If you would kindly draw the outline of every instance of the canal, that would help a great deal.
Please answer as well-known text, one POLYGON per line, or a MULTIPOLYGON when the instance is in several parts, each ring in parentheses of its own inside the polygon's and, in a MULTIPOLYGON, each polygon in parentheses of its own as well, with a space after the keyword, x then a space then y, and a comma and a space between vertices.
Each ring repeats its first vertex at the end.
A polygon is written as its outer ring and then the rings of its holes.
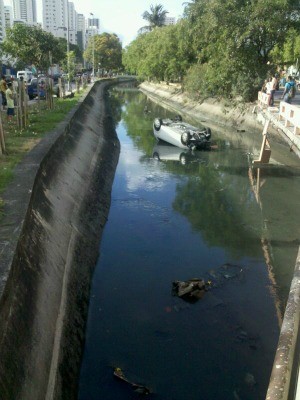
POLYGON ((297 158, 278 143, 272 143, 272 165, 256 170, 251 169, 249 160, 259 152, 261 138, 253 133, 212 129, 212 138, 217 148, 207 152, 186 153, 181 149, 157 143, 152 134, 153 117, 173 117, 175 113, 160 107, 137 90, 119 87, 109 93, 121 147, 121 152, 112 190, 112 204, 100 247, 100 256, 93 277, 84 353, 79 384, 78 400, 128 400, 142 397, 133 386, 113 376, 114 368, 121 368, 127 380, 147 387, 152 392, 148 397, 160 400, 263 400, 267 390, 286 300, 299 246, 300 232, 298 200, 300 196, 300 164, 297 158), (193 278, 204 279, 208 287, 202 298, 194 302, 188 302, 172 294, 172 282, 185 281, 193 278), (146 105, 149 113, 143 113, 146 105))

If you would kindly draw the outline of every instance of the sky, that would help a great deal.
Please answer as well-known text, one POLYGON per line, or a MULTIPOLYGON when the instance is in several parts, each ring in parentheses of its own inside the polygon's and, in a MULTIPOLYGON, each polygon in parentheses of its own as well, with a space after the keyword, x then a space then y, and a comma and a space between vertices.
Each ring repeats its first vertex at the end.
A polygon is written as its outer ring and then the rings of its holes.
MULTIPOLYGON (((76 12, 84 14, 87 19, 90 13, 93 13, 95 18, 99 18, 100 22, 100 32, 116 33, 122 42, 124 47, 134 40, 139 29, 148 24, 141 16, 144 11, 150 11, 150 6, 153 5, 160 4, 169 12, 168 16, 177 18, 183 14, 184 7, 183 4, 185 0, 131 0, 71 0, 74 4, 76 12)), ((42 0, 36 0, 37 4, 37 8, 38 22, 42 22, 42 0)), ((11 0, 4 0, 4 4, 11 5, 11 0)))

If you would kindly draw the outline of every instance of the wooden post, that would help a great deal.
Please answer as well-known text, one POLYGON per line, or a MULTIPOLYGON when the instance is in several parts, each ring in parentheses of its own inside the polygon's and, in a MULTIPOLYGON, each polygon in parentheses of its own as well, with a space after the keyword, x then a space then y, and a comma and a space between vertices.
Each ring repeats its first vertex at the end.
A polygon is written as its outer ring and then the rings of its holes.
POLYGON ((17 116, 17 124, 19 129, 21 129, 23 128, 22 124, 23 120, 22 113, 23 113, 23 109, 22 102, 23 104, 22 95, 22 81, 19 81, 18 84, 18 95, 17 104, 18 102, 17 111, 18 109, 17 116))
POLYGON ((270 144, 267 138, 267 133, 270 121, 268 119, 265 123, 265 124, 262 135, 263 135, 263 139, 261 147, 260 155, 258 160, 253 160, 253 165, 261 164, 265 164, 269 163, 271 152, 270 144))
POLYGON ((0 155, 4 154, 6 151, 5 143, 5 139, 4 134, 2 121, 1 114, 0 112, 0 155))

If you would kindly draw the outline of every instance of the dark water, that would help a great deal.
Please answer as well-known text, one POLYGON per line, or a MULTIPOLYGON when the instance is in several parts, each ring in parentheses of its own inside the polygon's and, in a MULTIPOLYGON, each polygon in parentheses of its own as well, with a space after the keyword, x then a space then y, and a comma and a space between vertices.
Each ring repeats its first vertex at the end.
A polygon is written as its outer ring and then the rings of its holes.
POLYGON ((271 371, 283 311, 299 245, 299 211, 297 207, 300 191, 300 164, 292 153, 287 153, 277 143, 272 145, 272 165, 257 172, 249 167, 249 153, 258 153, 261 138, 253 133, 222 132, 218 129, 211 130, 219 150, 191 154, 170 146, 157 144, 152 135, 152 121, 155 116, 174 116, 174 112, 161 109, 139 92, 117 90, 111 96, 121 147, 121 153, 113 188, 111 209, 101 244, 101 255, 94 274, 87 328, 87 336, 81 372, 79 400, 125 400, 141 398, 130 385, 113 377, 113 368, 120 367, 128 380, 149 387, 152 393, 146 397, 161 400, 191 400, 264 399, 271 371), (192 304, 172 295, 172 282, 196 277, 211 281, 211 288, 202 299, 192 304), (144 115, 143 110, 146 103, 151 113, 144 115))

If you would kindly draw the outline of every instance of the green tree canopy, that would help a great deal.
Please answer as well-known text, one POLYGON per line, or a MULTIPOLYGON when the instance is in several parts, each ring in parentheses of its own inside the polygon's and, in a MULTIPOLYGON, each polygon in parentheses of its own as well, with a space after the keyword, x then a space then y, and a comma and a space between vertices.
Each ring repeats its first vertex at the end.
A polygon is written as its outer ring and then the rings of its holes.
POLYGON ((21 61, 28 65, 34 65, 39 69, 45 71, 49 67, 51 55, 54 63, 58 62, 65 57, 60 47, 58 40, 50 33, 43 30, 38 26, 30 26, 22 24, 17 24, 7 30, 5 39, 1 45, 1 51, 6 55, 21 61))
POLYGON ((111 69, 119 69, 122 65, 122 45, 118 36, 116 34, 104 33, 97 35, 92 36, 89 40, 88 45, 84 53, 84 59, 92 64, 94 59, 95 64, 94 69, 98 68, 99 64, 103 68, 108 70, 111 69))
POLYGON ((165 10, 161 4, 156 4, 158 5, 151 5, 150 8, 150 12, 146 11, 142 14, 142 18, 148 22, 148 25, 141 28, 140 28, 139 32, 141 33, 148 32, 152 31, 155 27, 161 27, 164 25, 166 14, 169 12, 165 10))
POLYGON ((138 75, 144 78, 156 79, 169 81, 173 80, 180 81, 186 72, 190 65, 196 61, 190 43, 189 31, 186 25, 186 21, 182 20, 175 25, 165 26, 159 29, 155 29, 148 33, 141 34, 132 42, 125 49, 123 53, 123 63, 127 71, 138 75))
MULTIPOLYGON (((79 46, 71 43, 69 43, 69 51, 72 51, 74 54, 76 62, 82 62, 83 60, 83 54, 79 46)), ((57 38, 59 45, 61 53, 62 54, 64 55, 63 59, 60 61, 58 62, 61 63, 65 62, 66 58, 67 50, 67 40, 64 38, 57 38)))

